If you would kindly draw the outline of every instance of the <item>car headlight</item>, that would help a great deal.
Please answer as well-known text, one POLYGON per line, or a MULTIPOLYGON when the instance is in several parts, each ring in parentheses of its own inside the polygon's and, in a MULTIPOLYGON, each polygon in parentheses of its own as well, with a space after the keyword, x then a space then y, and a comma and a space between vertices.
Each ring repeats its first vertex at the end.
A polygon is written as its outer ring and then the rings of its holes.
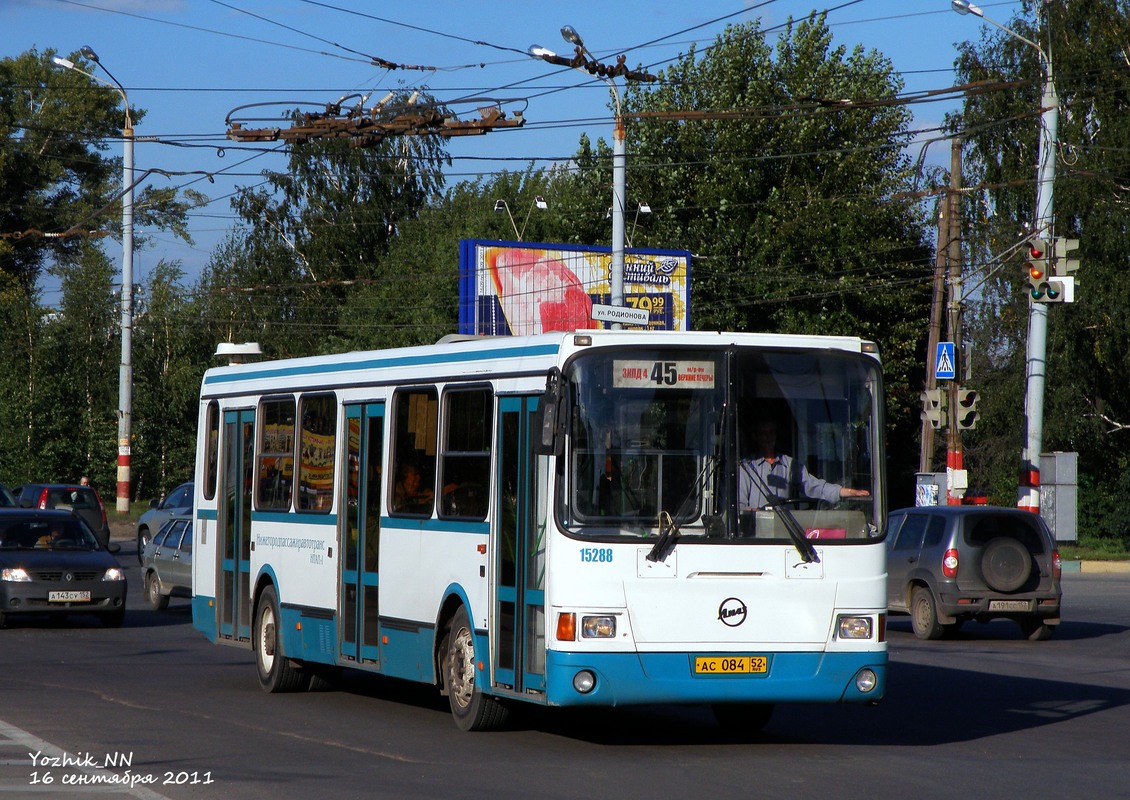
POLYGON ((864 616, 858 616, 840 615, 837 620, 836 635, 837 639, 867 640, 872 638, 872 618, 864 616))
POLYGON ((123 570, 118 567, 112 567, 107 569, 102 579, 104 581, 120 581, 125 580, 125 575, 123 570))
POLYGON ((0 573, 0 580, 18 582, 31 582, 31 575, 23 568, 15 567, 13 568, 4 568, 0 573))

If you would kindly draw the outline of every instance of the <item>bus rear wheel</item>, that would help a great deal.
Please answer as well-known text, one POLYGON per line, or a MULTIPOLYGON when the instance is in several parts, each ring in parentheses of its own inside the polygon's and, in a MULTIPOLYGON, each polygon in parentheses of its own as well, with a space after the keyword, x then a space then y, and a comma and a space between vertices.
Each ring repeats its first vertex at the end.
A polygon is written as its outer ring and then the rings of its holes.
POLYGON ((453 619, 445 641, 442 668, 444 685, 453 717, 458 728, 464 731, 489 730, 502 724, 508 716, 508 709, 497 699, 483 694, 475 680, 476 662, 473 631, 465 608, 460 607, 453 619))
POLYGON ((303 671, 292 664, 285 654, 279 629, 280 623, 279 607, 275 590, 268 586, 263 592, 258 605, 253 634, 256 665, 259 681, 263 689, 270 693, 296 691, 307 677, 303 671))

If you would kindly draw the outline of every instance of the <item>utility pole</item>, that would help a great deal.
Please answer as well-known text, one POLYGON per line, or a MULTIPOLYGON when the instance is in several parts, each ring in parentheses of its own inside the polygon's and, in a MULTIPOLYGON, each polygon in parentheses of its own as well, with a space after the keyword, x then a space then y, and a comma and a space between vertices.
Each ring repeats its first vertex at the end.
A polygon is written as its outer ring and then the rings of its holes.
MULTIPOLYGON (((1026 439, 1022 450, 1017 503, 1018 507, 1035 512, 1039 512, 1040 490, 1039 460, 1043 444, 1043 423, 1046 368, 1047 306, 1043 303, 1030 301, 1026 362, 1026 390, 1025 405, 1026 439)), ((983 10, 968 0, 951 0, 951 7, 959 14, 974 14, 1037 52, 1044 72, 1038 147, 1039 157, 1037 180, 1035 217, 1032 235, 1050 243, 1054 242, 1053 228, 1054 185, 1056 170, 1056 147, 1059 103, 1055 87, 1051 57, 1038 44, 985 15, 983 10)))
POLYGON ((963 391, 961 384, 966 367, 966 356, 963 345, 962 316, 962 260, 960 230, 960 204, 962 181, 961 139, 955 137, 951 143, 951 162, 949 190, 946 203, 948 214, 946 259, 948 263, 948 304, 947 327, 949 338, 954 344, 954 379, 949 382, 947 403, 949 411, 947 431, 947 504, 960 506, 968 483, 963 461, 962 432, 963 425, 961 420, 963 391))
MULTIPOLYGON (((927 396, 937 389, 937 379, 935 369, 935 359, 941 336, 944 302, 946 287, 946 264, 948 241, 951 235, 949 227, 950 212, 948 191, 937 213, 936 254, 926 358, 926 374, 925 387, 927 396)), ((934 472, 935 426, 923 412, 920 433, 921 448, 920 452, 919 473, 929 473, 934 472)))

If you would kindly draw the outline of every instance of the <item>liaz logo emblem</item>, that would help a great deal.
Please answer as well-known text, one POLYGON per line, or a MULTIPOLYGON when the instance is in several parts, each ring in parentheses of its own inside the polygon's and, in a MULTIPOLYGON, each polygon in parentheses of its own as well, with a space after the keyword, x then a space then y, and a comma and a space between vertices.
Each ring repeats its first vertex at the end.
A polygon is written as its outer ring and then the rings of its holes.
POLYGON ((729 627, 737 627, 745 622, 747 614, 747 607, 740 599, 731 597, 723 601, 719 607, 718 619, 724 624, 729 627))

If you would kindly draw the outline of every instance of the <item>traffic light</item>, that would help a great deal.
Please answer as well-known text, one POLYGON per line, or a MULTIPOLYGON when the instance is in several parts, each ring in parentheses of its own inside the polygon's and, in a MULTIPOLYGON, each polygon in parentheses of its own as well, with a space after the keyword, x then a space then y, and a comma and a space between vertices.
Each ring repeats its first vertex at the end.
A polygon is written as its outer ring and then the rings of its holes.
POLYGON ((956 422, 958 430, 969 430, 975 428, 979 415, 977 411, 978 394, 976 390, 958 389, 957 398, 957 406, 955 410, 956 422))
POLYGON ((1025 266, 1029 288, 1029 295, 1033 302, 1062 302, 1062 285, 1058 282, 1050 280, 1050 271, 1051 255, 1048 241, 1034 237, 1027 242, 1028 255, 1025 266))
POLYGON ((1058 237, 1054 240, 1053 249, 1053 256, 1051 264, 1051 271, 1056 280, 1063 286, 1063 302, 1074 302, 1075 277, 1071 274, 1078 269, 1080 262, 1076 259, 1068 256, 1079 247, 1079 240, 1058 237))
POLYGON ((939 429, 945 426, 946 394, 940 389, 932 389, 921 392, 920 397, 923 404, 922 419, 929 422, 934 429, 939 429))

